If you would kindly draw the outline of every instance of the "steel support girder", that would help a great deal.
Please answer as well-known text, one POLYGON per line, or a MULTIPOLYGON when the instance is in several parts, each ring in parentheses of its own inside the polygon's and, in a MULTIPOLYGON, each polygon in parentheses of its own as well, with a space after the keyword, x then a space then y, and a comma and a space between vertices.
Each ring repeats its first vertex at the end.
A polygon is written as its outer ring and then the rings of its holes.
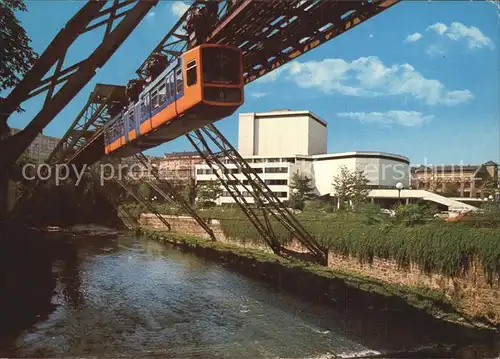
POLYGON ((214 125, 210 125, 187 135, 187 138, 209 165, 233 198, 255 226, 262 236, 274 250, 279 244, 268 217, 272 217, 280 223, 298 240, 322 262, 326 261, 326 252, 295 218, 274 194, 256 172, 239 154, 236 150, 214 125), (251 188, 246 187, 239 179, 228 171, 222 162, 221 158, 229 159, 245 176, 251 188), (253 196, 255 203, 262 209, 264 223, 248 204, 245 198, 241 193, 237 186, 241 186, 253 196), (218 154, 214 153, 209 145, 209 141, 221 150, 218 154), (223 170, 223 175, 219 174, 219 170, 223 170))
POLYGON ((246 0, 240 2, 225 22, 221 21, 210 37, 209 42, 234 45, 242 49, 244 57, 245 84, 251 82, 271 71, 350 29, 394 5, 401 0, 344 1, 336 0, 316 0, 294 1, 278 0, 258 1, 246 0))
POLYGON ((209 166, 225 188, 241 209, 271 249, 278 255, 281 251, 281 245, 274 232, 274 230, 268 221, 266 221, 267 217, 262 220, 249 204, 239 189, 235 186, 230 184, 227 177, 227 172, 224 165, 217 156, 214 155, 203 135, 199 130, 195 131, 186 135, 187 138, 193 146, 209 166), (218 172, 222 169, 227 178, 225 178, 218 172))
POLYGON ((42 78, 54 64, 62 63, 69 47, 80 34, 95 28, 98 23, 91 26, 91 22, 104 15, 109 15, 109 21, 100 21, 100 25, 107 25, 107 31, 101 43, 86 59, 75 65, 69 67, 74 69, 69 76, 67 72, 62 75, 61 66, 56 66, 56 72, 51 80, 54 88, 58 82, 64 83, 54 96, 49 88, 48 95, 42 108, 24 130, 14 136, 8 138, 0 143, 0 152, 10 154, 0 159, 0 168, 4 168, 13 164, 42 130, 71 100, 88 82, 94 76, 97 69, 103 66, 130 34, 153 6, 157 4, 158 0, 138 1, 123 0, 125 1, 114 0, 113 6, 116 8, 135 3, 133 7, 125 11, 120 22, 116 27, 112 28, 115 18, 113 8, 101 11, 105 3, 91 1, 84 6, 53 41, 41 56, 41 66, 37 62, 33 68, 21 82, 2 103, 0 112, 2 116, 1 121, 6 123, 9 116, 15 108, 28 98, 31 92, 43 82, 42 78))
POLYGON ((125 95, 125 86, 120 86, 97 84, 86 105, 78 115, 64 136, 48 158, 48 163, 53 164, 57 162, 63 162, 80 148, 84 147, 93 137, 99 129, 101 129, 108 120, 107 109, 110 100, 117 99, 125 95))
MULTIPOLYGON (((190 216, 204 229, 211 239, 212 241, 216 241, 216 238, 212 230, 208 225, 185 200, 181 196, 177 194, 173 186, 166 180, 160 178, 157 168, 151 168, 151 173, 155 178, 158 183, 166 187, 167 192, 166 192, 153 182, 149 180, 143 180, 151 187, 160 195, 169 202, 174 205, 181 205, 182 208, 187 211, 190 216)), ((140 153, 135 155, 135 157, 143 166, 148 167, 148 160, 144 154, 140 153)))
MULTIPOLYGON (((111 179, 114 183, 118 185, 122 188, 135 199, 138 203, 142 204, 152 213, 171 231, 171 226, 162 215, 160 215, 147 199, 138 192, 140 191, 135 191, 128 181, 122 176, 117 176, 113 175, 111 179)), ((98 172, 94 169, 98 166, 95 165, 91 167, 91 171, 93 171, 95 176, 99 176, 102 174, 98 172)), ((112 164, 108 162, 107 164, 112 164)))

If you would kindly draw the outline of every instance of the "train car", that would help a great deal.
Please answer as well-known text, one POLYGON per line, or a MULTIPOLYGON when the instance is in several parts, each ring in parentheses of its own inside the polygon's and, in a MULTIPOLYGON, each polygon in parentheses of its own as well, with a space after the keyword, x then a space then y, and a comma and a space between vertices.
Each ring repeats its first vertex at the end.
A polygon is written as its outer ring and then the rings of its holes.
POLYGON ((182 54, 176 63, 170 65, 153 81, 144 88, 138 100, 106 124, 104 130, 105 154, 117 157, 127 157, 172 140, 194 130, 233 114, 244 103, 243 60, 241 50, 232 46, 212 44, 203 44, 182 54))

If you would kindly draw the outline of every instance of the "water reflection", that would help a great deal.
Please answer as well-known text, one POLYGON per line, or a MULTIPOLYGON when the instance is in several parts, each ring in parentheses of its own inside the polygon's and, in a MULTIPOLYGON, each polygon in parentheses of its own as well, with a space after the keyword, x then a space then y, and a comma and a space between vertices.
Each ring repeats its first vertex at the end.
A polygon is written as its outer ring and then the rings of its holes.
POLYGON ((332 354, 347 354, 386 350, 434 343, 426 333, 432 330, 411 328, 413 321, 403 316, 398 322, 388 319, 388 313, 369 316, 362 309, 336 310, 309 304, 295 297, 281 293, 265 284, 253 281, 218 264, 170 248, 145 238, 123 235, 116 238, 70 238, 58 253, 54 268, 58 281, 52 301, 57 307, 48 318, 43 319, 31 330, 27 330, 10 342, 10 356, 38 357, 81 356, 85 355, 143 357, 150 355, 166 358, 177 357, 205 358, 318 357, 326 358, 332 354))

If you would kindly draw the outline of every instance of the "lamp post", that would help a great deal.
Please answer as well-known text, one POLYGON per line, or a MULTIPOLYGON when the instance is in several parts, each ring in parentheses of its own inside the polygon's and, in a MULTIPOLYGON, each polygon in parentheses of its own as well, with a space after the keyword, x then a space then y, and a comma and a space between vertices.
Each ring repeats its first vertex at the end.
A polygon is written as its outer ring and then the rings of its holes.
POLYGON ((401 192, 401 191, 404 187, 404 185, 400 182, 399 181, 396 185, 396 189, 398 190, 398 203, 401 204, 400 198, 401 192))

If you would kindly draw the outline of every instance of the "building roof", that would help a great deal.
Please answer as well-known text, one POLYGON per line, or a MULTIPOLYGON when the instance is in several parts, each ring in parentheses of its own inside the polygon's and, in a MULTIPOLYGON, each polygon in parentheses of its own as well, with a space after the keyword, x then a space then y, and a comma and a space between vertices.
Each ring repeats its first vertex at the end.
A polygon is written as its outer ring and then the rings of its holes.
POLYGON ((498 164, 490 160, 490 161, 487 162, 482 165, 489 166, 498 166, 498 164))
POLYGON ((337 159, 350 158, 380 158, 404 162, 409 164, 409 160, 407 157, 395 154, 382 152, 366 151, 358 151, 354 152, 349 152, 337 153, 314 155, 286 155, 288 156, 278 155, 273 156, 271 155, 261 156, 257 155, 249 156, 244 156, 244 159, 258 159, 281 158, 294 158, 306 160, 311 161, 333 160, 337 159))
POLYGON ((164 158, 166 158, 176 156, 199 156, 199 153, 196 151, 184 151, 180 152, 176 152, 166 153, 164 154, 164 158))
POLYGON ((241 113, 241 115, 252 114, 256 117, 274 117, 297 116, 302 116, 306 115, 312 118, 327 128, 328 123, 320 117, 314 113, 310 111, 306 110, 299 110, 293 111, 289 109, 281 109, 279 110, 274 110, 266 112, 252 113, 241 113))
MULTIPOLYGON (((363 158, 382 158, 405 162, 409 164, 409 158, 401 155, 383 152, 373 151, 352 151, 354 152, 349 152, 326 154, 307 156, 312 158, 314 160, 338 159, 343 158, 356 158, 354 157, 363 158)), ((296 156, 299 157, 304 157, 302 156, 296 156)))

